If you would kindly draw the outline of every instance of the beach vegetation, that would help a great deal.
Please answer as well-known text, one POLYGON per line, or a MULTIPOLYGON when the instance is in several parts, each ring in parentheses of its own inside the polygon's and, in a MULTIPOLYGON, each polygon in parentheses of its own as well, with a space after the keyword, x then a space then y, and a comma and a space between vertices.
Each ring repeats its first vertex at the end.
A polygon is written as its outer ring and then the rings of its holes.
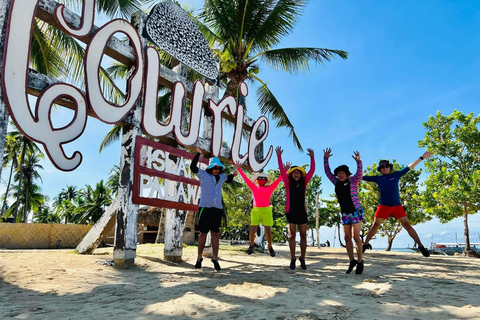
POLYGON ((424 139, 418 142, 419 146, 426 148, 435 155, 425 162, 426 171, 430 174, 425 181, 426 189, 421 200, 426 211, 436 216, 442 223, 446 223, 457 217, 463 217, 464 222, 465 254, 473 254, 470 244, 468 216, 480 212, 480 116, 473 113, 467 114, 455 110, 449 115, 444 115, 439 111, 435 116, 431 116, 423 125, 426 130, 424 139))

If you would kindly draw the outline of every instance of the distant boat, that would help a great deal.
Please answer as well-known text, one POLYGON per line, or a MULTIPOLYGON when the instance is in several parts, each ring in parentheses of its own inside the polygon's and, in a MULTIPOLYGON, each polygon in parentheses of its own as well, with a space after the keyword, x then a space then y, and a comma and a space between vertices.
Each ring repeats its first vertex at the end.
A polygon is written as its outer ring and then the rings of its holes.
MULTIPOLYGON (((447 255, 449 256, 454 255, 457 253, 463 253, 465 250, 465 243, 436 243, 432 242, 431 246, 427 249, 431 254, 442 255, 447 255)), ((470 247, 474 252, 480 253, 480 243, 470 243, 470 247)), ((419 252, 418 247, 414 246, 413 248, 408 248, 416 252, 419 252)))

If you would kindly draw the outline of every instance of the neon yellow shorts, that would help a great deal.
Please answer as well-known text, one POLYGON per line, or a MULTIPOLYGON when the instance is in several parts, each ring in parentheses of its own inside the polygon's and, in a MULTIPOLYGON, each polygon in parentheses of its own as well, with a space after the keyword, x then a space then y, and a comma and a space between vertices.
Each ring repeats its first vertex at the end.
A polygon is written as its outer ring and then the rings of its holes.
POLYGON ((263 226, 273 226, 273 219, 272 206, 268 206, 270 207, 253 207, 253 208, 251 212, 251 225, 256 226, 258 226, 261 221, 263 226))

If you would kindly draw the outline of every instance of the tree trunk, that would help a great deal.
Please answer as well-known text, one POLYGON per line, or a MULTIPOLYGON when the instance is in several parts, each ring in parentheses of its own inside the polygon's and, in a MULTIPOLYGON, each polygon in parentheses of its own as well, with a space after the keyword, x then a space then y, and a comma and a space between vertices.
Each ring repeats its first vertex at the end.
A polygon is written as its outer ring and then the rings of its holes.
POLYGON ((1 213, 0 216, 2 217, 4 216, 5 208, 8 196, 9 190, 11 183, 11 179, 13 175, 14 166, 13 165, 13 161, 12 163, 11 169, 10 171, 9 178, 6 189, 5 194, 5 198, 2 205, 1 209, 1 213))
MULTIPOLYGON (((23 145, 19 163, 19 173, 17 199, 17 204, 14 210, 14 220, 16 221, 18 213, 18 209, 20 204, 20 196, 22 191, 23 171, 23 166, 24 158, 26 150, 26 145, 24 141, 23 145)), ((23 137, 23 139, 28 139, 25 137, 23 137)))
POLYGON ((309 229, 311 230, 312 244, 312 246, 315 246, 314 230, 314 228, 309 229))
POLYGON ((27 222, 28 217, 28 213, 29 195, 29 186, 27 183, 25 186, 24 198, 25 196, 25 202, 24 206, 22 222, 25 223, 27 222))
POLYGON ((467 255, 472 251, 470 245, 469 233, 468 220, 468 214, 467 207, 468 206, 464 205, 464 227, 465 245, 465 254, 467 255))
POLYGON ((385 251, 391 251, 392 245, 393 245, 393 241, 395 237, 388 236, 388 245, 385 251))

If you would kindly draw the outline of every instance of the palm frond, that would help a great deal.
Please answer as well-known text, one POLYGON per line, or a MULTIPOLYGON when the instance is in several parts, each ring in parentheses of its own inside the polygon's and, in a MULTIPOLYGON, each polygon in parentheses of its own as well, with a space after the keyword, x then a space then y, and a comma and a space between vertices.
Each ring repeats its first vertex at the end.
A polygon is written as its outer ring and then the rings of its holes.
POLYGON ((99 148, 99 152, 100 154, 103 150, 103 149, 107 147, 116 141, 120 139, 121 136, 123 131, 121 126, 119 125, 114 125, 110 131, 107 134, 102 141, 99 148))
POLYGON ((295 132, 294 127, 290 121, 283 108, 278 101, 271 91, 268 89, 267 85, 263 83, 262 85, 257 88, 256 93, 258 98, 257 100, 260 110, 262 114, 267 115, 276 123, 276 128, 285 127, 290 130, 289 134, 293 139, 294 144, 299 150, 303 151, 301 144, 295 132))
POLYGON ((337 57, 344 59, 347 59, 348 53, 341 50, 335 50, 320 48, 285 48, 281 49, 277 49, 264 52, 260 55, 261 60, 278 71, 280 70, 295 74, 301 71, 309 71, 309 61, 312 60, 318 63, 323 63, 337 57))

